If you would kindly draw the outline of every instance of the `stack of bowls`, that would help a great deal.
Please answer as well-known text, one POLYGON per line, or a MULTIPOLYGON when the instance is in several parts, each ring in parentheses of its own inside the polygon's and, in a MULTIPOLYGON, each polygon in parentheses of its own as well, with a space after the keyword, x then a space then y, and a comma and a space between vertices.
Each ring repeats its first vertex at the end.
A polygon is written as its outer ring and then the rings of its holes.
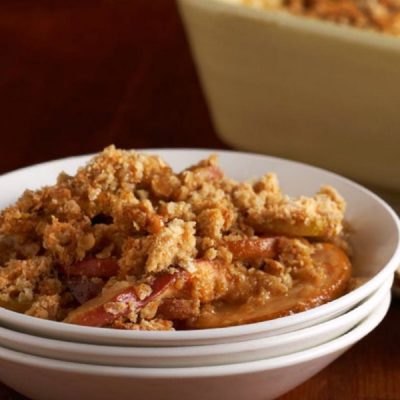
MULTIPOLYGON (((400 226, 398 218, 391 208, 371 192, 346 179, 323 170, 290 161, 258 155, 232 152, 218 152, 221 165, 227 175, 240 180, 262 175, 268 170, 278 173, 283 191, 292 195, 309 194, 316 191, 321 184, 331 184, 346 198, 348 205, 346 218, 351 228, 351 243, 354 249, 353 264, 355 277, 359 278, 360 284, 356 289, 329 303, 301 313, 269 321, 233 327, 203 330, 158 332, 128 331, 85 327, 43 320, 0 309, 0 381, 32 399, 124 399, 130 397, 151 399, 202 399, 219 400, 223 395, 231 400, 248 398, 254 400, 273 399, 302 383, 330 363, 377 326, 384 317, 390 304, 390 293, 394 272, 400 263, 400 226)), ((51 183, 60 170, 72 172, 86 160, 85 156, 48 163, 14 172, 0 177, 0 186, 12 202, 19 194, 21 189, 36 176, 33 188, 51 183)), ((184 150, 153 150, 178 170, 209 155, 210 151, 184 150)))

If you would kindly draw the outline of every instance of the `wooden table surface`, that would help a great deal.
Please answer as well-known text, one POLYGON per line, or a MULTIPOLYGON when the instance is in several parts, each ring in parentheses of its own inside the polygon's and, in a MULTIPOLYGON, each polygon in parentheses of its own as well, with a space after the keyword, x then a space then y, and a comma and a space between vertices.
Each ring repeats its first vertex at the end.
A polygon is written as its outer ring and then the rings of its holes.
MULTIPOLYGON (((102 0, 58 1, 2 0, 0 7, 0 123, 2 144, 0 148, 0 173, 45 160, 97 151, 111 143, 128 148, 163 147, 194 147, 227 148, 215 134, 199 84, 182 27, 173 0, 102 0)), ((318 375, 282 398, 286 400, 292 399, 391 400, 400 399, 400 301, 394 301, 386 318, 376 330, 318 375)), ((16 400, 25 398, 0 383, 0 399, 16 400)))

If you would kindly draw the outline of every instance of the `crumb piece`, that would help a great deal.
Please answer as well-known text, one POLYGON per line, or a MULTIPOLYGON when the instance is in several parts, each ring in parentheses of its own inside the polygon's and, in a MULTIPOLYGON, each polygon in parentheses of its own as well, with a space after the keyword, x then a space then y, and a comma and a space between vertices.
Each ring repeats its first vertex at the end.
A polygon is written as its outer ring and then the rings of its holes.
POLYGON ((60 295, 43 295, 38 298, 26 312, 26 314, 32 316, 37 317, 42 319, 57 320, 58 318, 60 303, 60 295))
POLYGON ((149 249, 149 253, 145 268, 147 272, 158 272, 163 270, 174 264, 185 267, 194 256, 196 252, 195 244, 196 246, 194 223, 192 222, 184 222, 183 220, 175 219, 162 229, 161 232, 153 237, 153 241, 149 249))

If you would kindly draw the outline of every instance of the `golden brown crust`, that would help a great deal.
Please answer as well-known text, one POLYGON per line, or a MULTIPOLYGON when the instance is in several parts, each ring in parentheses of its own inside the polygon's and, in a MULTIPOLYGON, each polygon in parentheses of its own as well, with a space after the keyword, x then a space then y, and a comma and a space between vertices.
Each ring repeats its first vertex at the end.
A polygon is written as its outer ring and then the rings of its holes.
POLYGON ((251 183, 238 183, 224 176, 218 165, 216 156, 212 156, 177 174, 161 158, 130 151, 117 150, 111 145, 71 177, 62 172, 56 184, 36 191, 26 191, 18 201, 0 213, 0 306, 39 317, 70 322, 124 329, 173 329, 178 320, 181 328, 188 320, 193 327, 197 318, 215 303, 222 302, 233 306, 251 301, 258 304, 272 297, 285 296, 298 282, 306 280, 318 284, 318 274, 313 257, 316 242, 332 242, 347 246, 343 231, 344 201, 332 187, 324 187, 313 197, 291 198, 281 193, 276 175, 271 173, 251 183))

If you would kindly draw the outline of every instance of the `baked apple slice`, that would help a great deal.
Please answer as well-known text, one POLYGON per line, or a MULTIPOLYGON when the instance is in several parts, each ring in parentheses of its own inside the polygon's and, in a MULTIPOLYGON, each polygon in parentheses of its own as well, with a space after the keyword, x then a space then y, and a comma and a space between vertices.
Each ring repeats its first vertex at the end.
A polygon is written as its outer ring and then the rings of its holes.
POLYGON ((262 297, 250 293, 247 301, 243 303, 216 301, 203 308, 196 319, 187 321, 187 327, 192 328, 211 328, 231 326, 252 323, 281 317, 307 310, 337 298, 345 292, 351 275, 351 264, 345 253, 336 246, 328 243, 315 245, 313 256, 317 279, 303 279, 296 281, 286 294, 267 297, 262 297))
POLYGON ((78 303, 82 304, 99 295, 103 287, 105 282, 103 278, 107 279, 117 275, 119 270, 119 266, 117 260, 114 258, 109 258, 101 259, 93 257, 89 257, 85 259, 68 266, 59 266, 58 269, 60 271, 67 286, 78 303))
POLYGON ((67 276, 84 276, 88 277, 109 278, 118 274, 119 268, 118 261, 114 258, 106 258, 102 259, 94 257, 89 257, 85 259, 68 266, 61 266, 60 268, 61 272, 67 276))
POLYGON ((81 325, 97 327, 102 327, 110 325, 116 318, 127 316, 131 313, 136 313, 147 304, 163 294, 174 284, 178 277, 178 274, 164 274, 156 277, 150 286, 151 292, 145 297, 140 296, 140 284, 126 281, 119 281, 109 288, 103 290, 102 294, 92 299, 69 313, 64 322, 81 325))
POLYGON ((233 255, 235 259, 244 260, 262 259, 269 258, 276 258, 278 251, 277 247, 278 241, 278 237, 269 237, 267 238, 256 238, 252 239, 248 238, 230 241, 225 241, 224 245, 225 244, 228 249, 233 255))

